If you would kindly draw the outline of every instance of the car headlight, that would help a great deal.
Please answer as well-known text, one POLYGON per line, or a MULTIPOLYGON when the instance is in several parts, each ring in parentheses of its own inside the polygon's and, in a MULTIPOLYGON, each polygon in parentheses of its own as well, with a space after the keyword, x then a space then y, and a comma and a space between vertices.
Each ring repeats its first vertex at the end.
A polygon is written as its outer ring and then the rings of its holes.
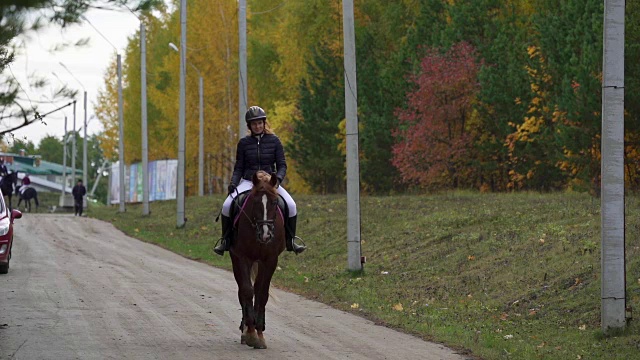
POLYGON ((0 236, 4 236, 5 235, 9 232, 10 224, 8 221, 4 221, 0 222, 0 236))

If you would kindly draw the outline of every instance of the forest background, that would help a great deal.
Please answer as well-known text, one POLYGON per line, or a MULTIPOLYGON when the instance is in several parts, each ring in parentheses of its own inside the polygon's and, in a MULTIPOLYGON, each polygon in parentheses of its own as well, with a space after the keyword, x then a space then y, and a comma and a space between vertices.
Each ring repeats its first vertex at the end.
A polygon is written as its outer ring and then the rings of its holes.
MULTIPOLYGON (((601 0, 479 0, 471 2, 448 0, 355 0, 361 185, 364 192, 374 194, 464 189, 497 192, 519 190, 572 190, 598 192, 600 185, 600 157, 603 8, 601 0)), ((345 191, 345 141, 342 9, 341 0, 284 1, 279 0, 248 0, 248 104, 263 106, 276 133, 285 145, 289 164, 287 188, 298 193, 337 193, 345 191)), ((188 4, 187 61, 201 72, 204 82, 205 192, 223 192, 232 170, 238 129, 238 40, 237 1, 189 0, 188 4)), ((147 28, 147 63, 149 138, 149 161, 177 157, 179 57, 167 44, 180 44, 179 7, 162 5, 141 14, 147 28)), ((640 77, 640 53, 640 2, 626 3, 625 88, 625 173, 628 189, 637 190, 640 186, 640 77)), ((141 160, 140 61, 139 33, 130 38, 124 60, 125 163, 130 164, 141 160)), ((186 178, 188 195, 197 192, 198 146, 198 73, 187 65, 186 178)), ((105 73, 105 86, 98 99, 96 114, 106 129, 99 140, 104 157, 117 159, 117 89, 115 63, 105 73)))

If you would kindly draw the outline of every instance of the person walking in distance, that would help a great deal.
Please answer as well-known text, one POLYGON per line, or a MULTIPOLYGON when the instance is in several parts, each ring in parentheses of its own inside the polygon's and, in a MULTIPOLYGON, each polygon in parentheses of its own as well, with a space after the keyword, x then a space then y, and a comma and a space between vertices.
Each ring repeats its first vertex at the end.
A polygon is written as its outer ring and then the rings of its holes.
POLYGON ((74 198, 74 209, 75 213, 74 216, 82 216, 83 208, 83 198, 85 194, 86 196, 86 189, 84 185, 83 184, 82 180, 78 180, 77 183, 72 190, 72 194, 74 198))

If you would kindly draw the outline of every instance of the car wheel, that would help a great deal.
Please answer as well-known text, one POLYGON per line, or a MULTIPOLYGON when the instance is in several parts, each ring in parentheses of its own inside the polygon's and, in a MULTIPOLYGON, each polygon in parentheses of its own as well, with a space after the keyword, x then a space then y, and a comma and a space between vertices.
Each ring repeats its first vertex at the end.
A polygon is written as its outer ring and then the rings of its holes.
POLYGON ((9 255, 7 260, 7 264, 5 265, 0 265, 0 274, 6 274, 8 273, 11 256, 11 248, 9 251, 9 255))

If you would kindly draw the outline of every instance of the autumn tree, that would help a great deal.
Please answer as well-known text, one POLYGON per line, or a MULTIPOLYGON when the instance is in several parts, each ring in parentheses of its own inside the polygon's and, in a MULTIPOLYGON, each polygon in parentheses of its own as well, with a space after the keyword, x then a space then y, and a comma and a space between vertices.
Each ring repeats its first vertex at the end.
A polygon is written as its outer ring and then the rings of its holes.
POLYGON ((534 188, 541 189, 570 187, 585 190, 599 185, 600 162, 599 157, 601 121, 602 24, 603 2, 596 0, 581 1, 571 0, 560 2, 545 2, 543 6, 538 7, 533 22, 537 30, 535 41, 539 47, 539 54, 536 61, 530 64, 530 74, 547 84, 542 88, 542 82, 538 81, 539 87, 532 86, 532 101, 536 99, 542 100, 528 111, 532 116, 527 116, 518 123, 524 124, 532 118, 545 119, 541 124, 540 134, 547 134, 540 143, 546 150, 535 160, 542 162, 553 161, 555 166, 563 172, 564 180, 551 175, 551 169, 532 177, 534 188), (563 185, 556 184, 558 179, 563 185))
POLYGON ((365 192, 383 194, 402 190, 406 185, 401 182, 399 172, 392 164, 394 138, 391 131, 397 127, 398 121, 395 112, 397 108, 404 106, 406 92, 410 91, 411 83, 406 81, 406 75, 412 71, 417 44, 408 38, 415 29, 415 24, 420 14, 419 1, 404 1, 395 2, 381 1, 358 1, 356 24, 356 50, 358 73, 358 108, 361 187, 365 192))
POLYGON ((476 60, 473 47, 466 43, 457 43, 443 55, 436 49, 429 50, 422 61, 421 72, 411 79, 416 85, 416 90, 407 94, 407 108, 398 110, 400 125, 394 135, 397 141, 393 148, 393 163, 401 173, 404 182, 424 188, 445 188, 468 187, 474 184, 474 178, 468 166, 473 156, 472 150, 473 142, 473 102, 479 87, 477 76, 479 65, 476 60))
MULTIPOLYGON (((212 2, 202 0, 191 3, 188 12, 186 85, 185 134, 185 169, 187 193, 192 195, 197 190, 199 138, 199 75, 204 79, 204 142, 206 183, 205 189, 216 179, 229 179, 232 165, 231 152, 237 140, 237 77, 231 75, 238 54, 231 49, 237 49, 237 21, 234 17, 237 4, 233 1, 212 2)), ((178 135, 180 56, 167 45, 171 42, 179 46, 180 32, 180 11, 161 8, 153 13, 144 13, 142 17, 147 27, 147 96, 149 149, 149 160, 177 158, 178 135)), ((124 101, 125 105, 125 161, 129 163, 141 161, 141 126, 140 35, 137 33, 129 39, 126 53, 124 101)), ((216 192, 224 187, 217 185, 216 192)), ((240 128, 242 134, 246 129, 240 128)))
MULTIPOLYGON (((552 77, 549 73, 547 61, 536 46, 529 46, 530 63, 526 66, 530 79, 530 88, 532 96, 527 105, 527 112, 523 119, 508 123, 513 128, 513 132, 506 136, 505 143, 508 153, 509 181, 506 189, 515 190, 549 190, 563 188, 567 179, 562 175, 563 166, 557 167, 557 161, 562 155, 562 149, 555 140, 561 123, 566 121, 566 114, 552 104, 551 90, 555 85, 552 77)), ((516 97, 515 104, 520 105, 522 100, 516 97)))
POLYGON ((116 161, 118 157, 119 121, 118 112, 118 99, 117 94, 118 90, 117 69, 117 63, 115 55, 106 70, 104 76, 104 88, 99 90, 97 100, 93 107, 97 118, 103 126, 104 130, 100 136, 100 146, 106 159, 110 161, 116 161))

